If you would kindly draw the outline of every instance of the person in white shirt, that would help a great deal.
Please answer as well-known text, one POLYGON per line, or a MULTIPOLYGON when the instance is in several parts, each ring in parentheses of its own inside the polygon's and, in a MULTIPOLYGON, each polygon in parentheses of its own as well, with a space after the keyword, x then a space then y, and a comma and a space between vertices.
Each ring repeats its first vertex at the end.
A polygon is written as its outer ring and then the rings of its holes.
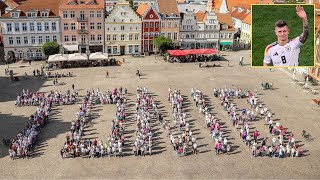
POLYGON ((303 31, 301 35, 291 40, 290 41, 288 36, 290 32, 288 25, 284 20, 278 20, 275 24, 275 33, 277 37, 277 41, 273 43, 268 45, 265 49, 265 54, 263 62, 264 62, 264 66, 270 66, 272 62, 273 66, 299 66, 299 59, 300 49, 307 39, 309 35, 309 27, 307 19, 307 15, 302 6, 296 6, 297 15, 302 19, 303 25, 303 31))

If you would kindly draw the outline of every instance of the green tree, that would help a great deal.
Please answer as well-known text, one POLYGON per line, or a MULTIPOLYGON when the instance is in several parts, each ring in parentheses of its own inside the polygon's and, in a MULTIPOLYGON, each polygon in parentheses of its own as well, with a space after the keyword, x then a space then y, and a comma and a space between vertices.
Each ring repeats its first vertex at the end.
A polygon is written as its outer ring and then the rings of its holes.
POLYGON ((133 5, 133 0, 129 0, 130 7, 135 11, 138 9, 133 5))
POLYGON ((163 55, 166 51, 174 48, 174 45, 171 39, 161 36, 162 37, 155 38, 154 41, 155 46, 157 47, 160 52, 161 55, 163 55))
POLYGON ((44 44, 42 48, 44 54, 47 56, 55 54, 58 54, 60 50, 60 47, 58 43, 56 42, 48 42, 44 44))

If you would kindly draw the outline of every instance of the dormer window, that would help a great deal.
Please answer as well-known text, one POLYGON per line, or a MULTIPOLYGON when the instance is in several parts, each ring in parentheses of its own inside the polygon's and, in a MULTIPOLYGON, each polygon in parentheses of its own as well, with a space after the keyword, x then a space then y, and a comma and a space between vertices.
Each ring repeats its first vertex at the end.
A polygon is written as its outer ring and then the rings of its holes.
POLYGON ((80 0, 80 4, 85 4, 84 0, 80 0))
POLYGON ((250 11, 251 10, 247 9, 246 14, 250 13, 250 11))
POLYGON ((36 17, 36 12, 29 12, 28 14, 27 12, 27 17, 36 17))
POLYGON ((243 10, 243 9, 239 7, 238 10, 238 12, 242 12, 243 10))
POLYGON ((12 14, 12 18, 19 18, 19 12, 12 12, 11 16, 12 14))
POLYGON ((48 12, 41 12, 41 17, 48 17, 48 12))

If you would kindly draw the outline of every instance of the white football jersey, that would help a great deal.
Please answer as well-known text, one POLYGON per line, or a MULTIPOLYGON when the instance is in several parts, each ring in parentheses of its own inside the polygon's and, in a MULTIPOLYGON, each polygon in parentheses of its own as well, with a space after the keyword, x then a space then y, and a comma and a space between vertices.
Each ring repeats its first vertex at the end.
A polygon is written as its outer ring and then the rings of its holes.
POLYGON ((265 50, 264 63, 270 64, 272 60, 273 66, 298 66, 299 64, 299 58, 300 48, 304 45, 300 42, 299 38, 300 36, 294 39, 290 40, 289 41, 286 45, 282 46, 281 46, 276 42, 273 43, 267 46, 265 50))

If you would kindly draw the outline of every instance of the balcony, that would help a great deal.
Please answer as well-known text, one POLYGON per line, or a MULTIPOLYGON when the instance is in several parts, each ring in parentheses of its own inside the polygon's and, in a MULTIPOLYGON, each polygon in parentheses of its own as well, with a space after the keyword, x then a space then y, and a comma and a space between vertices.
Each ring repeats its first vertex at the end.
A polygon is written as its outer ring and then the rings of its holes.
POLYGON ((77 31, 79 32, 77 33, 82 34, 88 34, 88 30, 84 29, 81 29, 77 31))
POLYGON ((87 22, 88 20, 88 18, 84 17, 78 17, 77 20, 79 22, 87 22))

